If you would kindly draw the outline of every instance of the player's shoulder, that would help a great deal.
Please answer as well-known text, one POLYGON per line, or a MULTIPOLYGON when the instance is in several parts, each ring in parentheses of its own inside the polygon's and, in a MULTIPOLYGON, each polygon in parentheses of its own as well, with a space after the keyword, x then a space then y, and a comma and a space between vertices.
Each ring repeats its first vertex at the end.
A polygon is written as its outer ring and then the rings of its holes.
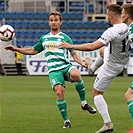
POLYGON ((72 42, 72 41, 71 37, 66 34, 67 33, 61 32, 60 31, 60 36, 61 34, 64 38, 64 40, 66 40, 68 42, 72 42))
POLYGON ((111 27, 106 30, 108 31, 115 34, 115 33, 122 32, 127 32, 128 31, 128 27, 125 23, 121 23, 119 24, 115 24, 111 27))
POLYGON ((69 36, 65 33, 64 32, 60 32, 60 35, 64 36, 66 38, 70 38, 70 36, 69 36))

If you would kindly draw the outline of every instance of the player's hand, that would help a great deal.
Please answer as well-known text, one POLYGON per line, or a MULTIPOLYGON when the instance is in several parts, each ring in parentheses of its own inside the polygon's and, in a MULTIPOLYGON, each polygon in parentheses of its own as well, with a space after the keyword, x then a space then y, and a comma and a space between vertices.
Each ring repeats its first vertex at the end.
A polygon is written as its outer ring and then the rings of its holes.
POLYGON ((62 48, 71 49, 72 44, 71 46, 69 43, 65 42, 61 43, 58 47, 57 45, 57 48, 62 48))
POLYGON ((84 61, 82 64, 83 67, 88 68, 88 66, 84 61))
POLYGON ((4 48, 7 50, 15 51, 15 47, 13 45, 9 45, 4 48))

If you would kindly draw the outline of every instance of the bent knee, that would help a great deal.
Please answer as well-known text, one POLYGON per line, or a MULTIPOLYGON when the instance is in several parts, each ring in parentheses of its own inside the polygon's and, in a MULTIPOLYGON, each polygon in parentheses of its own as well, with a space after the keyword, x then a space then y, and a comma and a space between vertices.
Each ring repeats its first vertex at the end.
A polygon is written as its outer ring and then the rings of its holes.
POLYGON ((74 81, 78 81, 81 80, 81 76, 79 70, 74 69, 70 71, 70 79, 74 81))

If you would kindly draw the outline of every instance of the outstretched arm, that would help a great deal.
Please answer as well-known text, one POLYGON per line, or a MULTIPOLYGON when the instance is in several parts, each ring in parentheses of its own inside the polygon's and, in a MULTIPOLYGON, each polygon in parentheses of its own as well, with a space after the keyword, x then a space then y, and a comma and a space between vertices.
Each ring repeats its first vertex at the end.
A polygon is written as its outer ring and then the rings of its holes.
POLYGON ((37 54, 37 52, 33 47, 29 48, 19 48, 12 45, 9 45, 4 48, 7 50, 16 51, 22 53, 22 54, 31 55, 37 54))
POLYGON ((64 42, 59 45, 58 48, 60 48, 73 49, 83 51, 93 51, 102 47, 103 46, 105 45, 100 41, 98 40, 92 43, 89 43, 77 45, 72 45, 68 43, 64 42))
POLYGON ((82 66, 87 68, 87 64, 86 66, 85 61, 84 63, 80 56, 75 52, 77 51, 73 51, 72 53, 71 51, 71 54, 73 58, 78 64, 82 65, 82 66))

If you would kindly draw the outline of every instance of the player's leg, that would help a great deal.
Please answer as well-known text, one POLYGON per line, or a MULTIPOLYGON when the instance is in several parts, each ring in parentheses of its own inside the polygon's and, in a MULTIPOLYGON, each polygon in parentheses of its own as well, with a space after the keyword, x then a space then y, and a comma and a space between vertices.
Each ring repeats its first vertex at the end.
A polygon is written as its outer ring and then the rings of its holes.
POLYGON ((72 67, 69 69, 70 73, 69 72, 70 76, 69 76, 71 81, 74 81, 75 85, 75 87, 79 95, 81 102, 81 108, 84 110, 86 110, 93 114, 96 113, 96 109, 95 109, 88 104, 86 100, 86 93, 84 83, 81 77, 79 70, 75 68, 72 67))
POLYGON ((104 46, 105 47, 100 48, 99 54, 98 55, 94 63, 92 61, 88 56, 85 58, 85 61, 88 66, 88 71, 89 75, 93 75, 96 70, 103 65, 104 60, 104 56, 108 55, 106 54, 108 53, 104 53, 108 51, 104 50, 108 48, 104 46))
POLYGON ((101 67, 101 68, 95 80, 94 85, 93 93, 94 101, 96 107, 98 111, 102 117, 103 121, 104 121, 104 125, 101 129, 96 132, 96 133, 100 133, 108 131, 113 131, 113 124, 110 117, 108 109, 108 106, 103 96, 103 94, 106 90, 109 85, 112 81, 123 69, 122 68, 118 69, 120 68, 114 68, 114 69, 110 67, 107 66, 105 62, 101 67))
POLYGON ((50 81, 52 87, 56 94, 56 103, 61 114, 64 121, 64 125, 63 128, 70 128, 71 126, 70 121, 68 117, 67 108, 67 104, 64 98, 65 90, 65 86, 64 79, 63 75, 61 71, 55 71, 57 72, 53 72, 49 73, 50 81))
MULTIPOLYGON (((125 94, 125 98, 128 105, 128 109, 131 117, 133 121, 133 81, 125 94)), ((128 132, 129 133, 133 133, 133 128, 128 132)))

